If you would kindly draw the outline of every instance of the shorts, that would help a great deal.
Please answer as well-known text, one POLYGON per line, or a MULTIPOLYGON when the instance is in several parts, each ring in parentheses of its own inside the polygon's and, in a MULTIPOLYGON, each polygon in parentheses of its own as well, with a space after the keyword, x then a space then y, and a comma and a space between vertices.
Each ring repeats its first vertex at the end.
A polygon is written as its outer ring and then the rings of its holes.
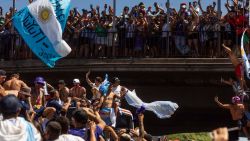
POLYGON ((112 124, 110 116, 111 110, 111 108, 102 108, 99 113, 104 122, 109 126, 113 125, 112 124))

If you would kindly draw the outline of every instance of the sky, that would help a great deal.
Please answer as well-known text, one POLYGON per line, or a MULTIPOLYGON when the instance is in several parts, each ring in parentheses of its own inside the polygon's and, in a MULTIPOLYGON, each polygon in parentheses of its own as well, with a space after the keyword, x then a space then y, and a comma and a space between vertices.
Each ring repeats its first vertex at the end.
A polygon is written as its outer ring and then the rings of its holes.
MULTIPOLYGON (((156 2, 162 7, 165 9, 165 4, 167 0, 116 0, 117 2, 117 9, 116 14, 120 15, 119 14, 121 13, 124 6, 128 6, 131 7, 139 3, 139 2, 143 2, 146 6, 146 7, 151 6, 153 6, 153 3, 156 2)), ((112 5, 113 0, 71 0, 71 6, 72 8, 76 7, 79 9, 88 9, 89 11, 90 4, 93 4, 93 6, 100 5, 101 9, 103 7, 105 3, 112 5)), ((194 0, 170 0, 171 7, 176 8, 178 11, 180 3, 186 2, 188 6, 188 2, 192 2, 194 0)), ((4 11, 4 12, 8 11, 9 7, 12 6, 12 0, 0 0, 0 6, 3 7, 4 11)), ((28 4, 28 0, 16 0, 16 6, 18 10, 19 10, 24 7, 28 4)), ((213 1, 216 1, 217 3, 217 0, 201 0, 201 2, 204 10, 206 6, 213 3, 213 1)), ((223 15, 226 11, 226 9, 224 7, 226 0, 221 0, 222 4, 222 9, 223 15)))

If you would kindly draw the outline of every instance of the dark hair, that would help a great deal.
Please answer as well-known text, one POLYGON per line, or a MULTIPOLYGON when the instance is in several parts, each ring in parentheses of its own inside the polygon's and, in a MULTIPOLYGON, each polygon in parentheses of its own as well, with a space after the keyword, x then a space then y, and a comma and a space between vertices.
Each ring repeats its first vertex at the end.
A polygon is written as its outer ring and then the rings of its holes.
POLYGON ((54 97, 58 91, 54 89, 50 91, 49 94, 51 98, 55 98, 54 97))
POLYGON ((69 119, 63 116, 59 116, 61 117, 58 117, 54 120, 56 121, 60 124, 62 128, 61 131, 62 134, 67 134, 69 129, 70 124, 69 119))
POLYGON ((88 120, 88 116, 86 112, 82 110, 75 110, 73 113, 72 117, 74 118, 76 122, 84 124, 86 124, 88 120))
POLYGON ((120 137, 120 141, 132 141, 130 140, 132 139, 127 136, 125 136, 121 135, 120 137))
POLYGON ((16 78, 20 76, 19 73, 14 73, 16 74, 12 74, 11 77, 15 77, 16 78))
POLYGON ((21 106, 18 99, 15 95, 6 95, 8 96, 4 96, 0 101, 0 111, 4 117, 15 117, 18 112, 19 109, 20 111, 21 106))
POLYGON ((55 121, 52 121, 48 123, 46 127, 46 132, 49 136, 47 140, 54 140, 58 139, 61 133, 62 128, 60 124, 59 123, 55 121))
POLYGON ((102 78, 101 77, 97 77, 94 79, 100 83, 102 82, 102 78))

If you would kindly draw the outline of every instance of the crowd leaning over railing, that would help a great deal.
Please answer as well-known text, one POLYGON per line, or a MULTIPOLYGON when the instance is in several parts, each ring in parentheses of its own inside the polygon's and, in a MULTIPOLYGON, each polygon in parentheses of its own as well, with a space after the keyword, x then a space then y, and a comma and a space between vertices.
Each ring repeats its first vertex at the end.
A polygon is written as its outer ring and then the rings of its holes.
MULTIPOLYGON (((248 26, 248 1, 229 0, 225 3, 225 7, 228 13, 222 13, 217 10, 217 4, 214 2, 207 6, 206 8, 202 7, 202 0, 194 1, 187 3, 181 3, 179 8, 174 8, 168 3, 162 8, 156 1, 153 6, 145 7, 143 1, 133 7, 124 7, 123 11, 120 15, 114 16, 114 11, 112 7, 105 4, 104 7, 90 5, 90 10, 85 9, 79 10, 75 8, 70 11, 66 28, 64 32, 64 38, 72 48, 72 52, 69 57, 76 58, 100 58, 105 57, 109 58, 120 57, 182 57, 225 57, 225 53, 221 47, 222 43, 233 47, 237 53, 240 40, 244 28, 248 26)), ((4 16, 2 7, 0 10, 0 59, 25 59, 32 58, 32 54, 19 35, 13 33, 11 29, 12 27, 11 19, 13 11, 12 7, 4 16)))

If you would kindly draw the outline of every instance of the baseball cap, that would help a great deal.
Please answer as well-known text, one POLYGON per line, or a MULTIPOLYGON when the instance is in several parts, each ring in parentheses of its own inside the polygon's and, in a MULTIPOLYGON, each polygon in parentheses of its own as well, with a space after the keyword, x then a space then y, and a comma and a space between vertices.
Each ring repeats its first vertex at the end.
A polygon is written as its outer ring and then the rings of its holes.
POLYGON ((232 97, 232 103, 235 104, 242 102, 241 101, 240 97, 236 96, 232 97))
POLYGON ((16 114, 21 106, 19 102, 19 101, 15 95, 8 95, 4 97, 3 97, 0 102, 0 110, 3 115, 14 114, 16 114))
POLYGON ((35 81, 34 82, 38 84, 45 85, 45 82, 43 77, 36 77, 35 81))
POLYGON ((60 80, 59 79, 58 84, 64 84, 65 85, 66 84, 64 80, 60 80))
POLYGON ((120 82, 120 79, 117 77, 113 77, 112 82, 112 83, 119 82, 120 82))
POLYGON ((79 84, 80 82, 80 80, 76 78, 74 79, 73 80, 74 85, 75 84, 79 84))
POLYGON ((186 3, 181 3, 181 8, 186 8, 186 3))

